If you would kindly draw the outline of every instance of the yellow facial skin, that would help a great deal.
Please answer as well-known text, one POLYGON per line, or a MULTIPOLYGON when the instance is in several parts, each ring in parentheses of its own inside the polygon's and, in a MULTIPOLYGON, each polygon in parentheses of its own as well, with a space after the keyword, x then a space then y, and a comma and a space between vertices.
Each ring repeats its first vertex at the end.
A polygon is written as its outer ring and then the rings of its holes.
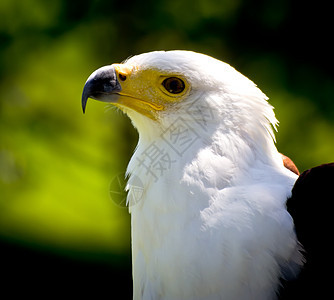
POLYGON ((121 109, 128 108, 132 109, 156 121, 159 111, 163 111, 175 103, 180 101, 189 95, 190 87, 186 79, 178 74, 170 74, 166 73, 162 74, 160 70, 154 69, 139 69, 136 65, 120 64, 112 64, 115 68, 118 78, 118 80, 122 88, 121 92, 116 93, 121 97, 113 104, 121 109), (184 83, 185 87, 182 92, 175 94, 169 92, 163 85, 164 80, 170 77, 176 77, 181 79, 184 83))

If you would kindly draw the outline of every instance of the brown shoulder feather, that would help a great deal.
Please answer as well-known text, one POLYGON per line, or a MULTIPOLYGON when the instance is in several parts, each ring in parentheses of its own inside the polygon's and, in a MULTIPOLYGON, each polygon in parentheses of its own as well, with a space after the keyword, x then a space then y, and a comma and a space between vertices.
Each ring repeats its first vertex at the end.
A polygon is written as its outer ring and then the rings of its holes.
POLYGON ((300 173, 298 169, 292 160, 288 157, 282 154, 281 153, 282 157, 283 163, 285 167, 294 173, 298 175, 300 175, 300 173))

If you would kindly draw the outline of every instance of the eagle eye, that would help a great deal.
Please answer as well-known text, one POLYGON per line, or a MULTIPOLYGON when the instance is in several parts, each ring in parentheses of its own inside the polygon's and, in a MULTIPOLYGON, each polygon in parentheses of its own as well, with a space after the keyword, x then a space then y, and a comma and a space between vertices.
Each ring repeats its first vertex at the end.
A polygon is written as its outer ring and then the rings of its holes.
POLYGON ((185 85, 184 81, 179 78, 175 77, 168 77, 170 78, 166 78, 162 83, 163 87, 170 93, 174 94, 178 94, 184 91, 185 87, 185 85))
POLYGON ((119 78, 121 81, 125 81, 127 79, 126 75, 120 74, 119 73, 119 78))

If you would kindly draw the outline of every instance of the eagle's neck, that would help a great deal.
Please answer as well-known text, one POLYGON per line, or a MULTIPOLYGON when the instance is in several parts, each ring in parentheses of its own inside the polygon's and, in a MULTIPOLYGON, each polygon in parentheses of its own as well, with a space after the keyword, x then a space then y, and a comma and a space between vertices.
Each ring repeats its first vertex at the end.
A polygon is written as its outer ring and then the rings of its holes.
MULTIPOLYGON (((213 127, 211 132, 200 128, 188 127, 187 119, 182 119, 153 139, 141 137, 136 151, 129 164, 128 171, 131 175, 129 181, 129 208, 132 215, 132 240, 134 291, 135 299, 158 299, 161 294, 166 293, 177 299, 189 298, 196 299, 195 295, 201 295, 205 298, 209 294, 230 299, 246 299, 250 288, 256 299, 262 299, 275 292, 273 288, 278 284, 279 273, 278 264, 274 257, 276 249, 270 249, 271 236, 266 233, 248 232, 252 222, 257 222, 259 228, 273 225, 262 214, 271 214, 274 209, 284 213, 284 204, 295 180, 291 172, 285 170, 279 155, 269 134, 259 139, 260 132, 255 131, 248 135, 244 132, 227 131, 219 126, 213 127), (262 261, 260 256, 268 253, 256 254, 256 264, 260 264, 268 273, 264 282, 257 283, 263 279, 252 275, 257 272, 255 265, 246 270, 240 270, 245 259, 243 252, 245 240, 257 241, 261 237, 265 251, 274 251, 269 261, 262 261), (267 193, 269 200, 272 192, 278 203, 266 205, 267 212, 259 212, 267 193), (240 289, 241 281, 251 278, 255 282, 249 282, 246 290, 240 289), (258 292, 258 284, 262 284, 264 288, 258 292), (236 204, 240 206, 236 211, 232 206, 236 204), (228 212, 224 218, 224 209, 228 212), (254 137, 258 140, 251 142, 254 137), (260 199, 256 194, 261 193, 260 199)), ((291 220, 286 227, 287 232, 279 242, 293 249, 295 240, 291 220)), ((277 256, 284 257, 288 251, 284 248, 277 256)), ((257 246, 250 241, 250 250, 257 246)), ((277 228, 278 233, 283 228, 277 228)))

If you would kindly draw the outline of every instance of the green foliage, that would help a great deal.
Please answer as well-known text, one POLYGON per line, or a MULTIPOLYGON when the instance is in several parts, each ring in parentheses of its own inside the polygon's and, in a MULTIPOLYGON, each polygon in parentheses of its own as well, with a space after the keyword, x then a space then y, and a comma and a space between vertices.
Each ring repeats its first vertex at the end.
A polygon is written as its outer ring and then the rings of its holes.
POLYGON ((128 119, 116 110, 106 110, 101 103, 89 101, 86 115, 82 114, 80 104, 81 91, 89 74, 98 67, 114 62, 119 62, 131 55, 153 50, 186 49, 203 52, 230 63, 254 81, 270 98, 280 122, 279 132, 277 136, 279 150, 293 159, 301 170, 333 160, 334 146, 333 132, 334 126, 333 81, 323 64, 319 65, 316 58, 307 55, 306 46, 299 52, 281 45, 298 46, 289 30, 296 10, 286 1, 268 1, 252 6, 246 1, 225 0, 167 1, 136 1, 132 2, 87 0, 83 1, 2 0, 0 6, 0 237, 14 239, 62 250, 96 253, 127 253, 129 248, 129 217, 126 209, 115 205, 109 194, 110 181, 124 171, 138 138, 128 119))

